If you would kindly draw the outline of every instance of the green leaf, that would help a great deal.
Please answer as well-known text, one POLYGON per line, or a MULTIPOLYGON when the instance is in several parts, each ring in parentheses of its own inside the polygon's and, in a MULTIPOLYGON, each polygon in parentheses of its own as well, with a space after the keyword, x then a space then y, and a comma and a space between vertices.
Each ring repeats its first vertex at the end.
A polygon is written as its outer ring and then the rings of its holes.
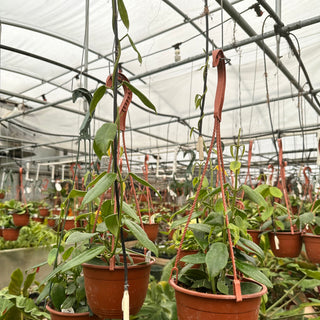
POLYGON ((245 262, 239 261, 241 260, 236 260, 236 266, 238 270, 248 277, 253 279, 265 285, 270 288, 274 287, 273 286, 270 280, 260 271, 258 267, 256 267, 245 262))
POLYGON ((314 219, 314 215, 313 212, 306 212, 304 213, 299 216, 299 220, 300 226, 304 226, 308 224, 312 223, 313 219, 314 219))
POLYGON ((132 47, 137 54, 138 56, 138 60, 141 65, 142 62, 142 58, 140 53, 136 47, 135 44, 129 35, 128 36, 129 40, 132 47))
POLYGON ((104 221, 109 231, 116 237, 119 231, 119 225, 118 216, 117 214, 113 214, 108 216, 104 219, 104 221))
POLYGON ((133 177, 132 178, 139 182, 141 184, 150 188, 155 192, 157 193, 160 198, 161 199, 162 199, 161 195, 155 187, 154 187, 148 182, 131 172, 128 174, 133 177))
POLYGON ((257 244, 250 240, 244 238, 240 238, 240 239, 237 244, 237 245, 246 250, 248 248, 252 250, 251 252, 253 252, 263 260, 264 258, 264 253, 262 249, 257 244))
POLYGON ((193 231, 199 231, 204 233, 208 233, 208 235, 211 231, 211 227, 209 225, 205 224, 202 224, 198 223, 200 224, 189 224, 189 229, 191 229, 193 231))
POLYGON ((205 260, 206 255, 204 253, 198 252, 199 253, 184 256, 184 257, 179 260, 186 263, 195 264, 201 264, 206 262, 206 258, 205 260))
POLYGON ((23 290, 23 296, 28 297, 29 293, 28 295, 28 290, 34 281, 35 280, 36 272, 35 270, 33 273, 28 274, 24 283, 23 290))
POLYGON ((50 297, 53 304, 56 310, 61 310, 60 308, 62 304, 65 300, 66 298, 65 289, 63 285, 59 283, 55 283, 52 287, 50 297))
POLYGON ((274 211, 274 207, 267 207, 263 212, 262 210, 261 217, 262 221, 266 221, 269 217, 271 217, 274 211))
POLYGON ((74 247, 70 247, 63 253, 62 257, 64 261, 68 259, 72 253, 74 249, 74 247))
POLYGON ((23 275, 22 271, 18 268, 19 269, 14 270, 12 274, 11 275, 11 280, 8 287, 8 293, 15 295, 17 295, 17 296, 21 294, 21 288, 23 281, 23 275))
POLYGON ((231 280, 227 277, 223 278, 225 279, 220 278, 218 279, 217 284, 217 289, 222 293, 226 295, 233 295, 233 284, 232 280, 231 280))
POLYGON ((124 81, 123 83, 138 97, 145 106, 151 109, 155 112, 156 112, 156 109, 152 102, 141 92, 136 88, 129 83, 130 82, 124 81))
POLYGON ((240 238, 240 231, 239 227, 232 223, 229 223, 228 225, 228 229, 230 230, 234 240, 234 244, 238 244, 237 243, 240 238))
POLYGON ((66 242, 67 245, 78 243, 91 239, 93 237, 99 233, 95 232, 97 233, 86 233, 78 231, 76 231, 71 233, 66 242))
POLYGON ((129 205, 125 202, 123 202, 122 205, 122 211, 131 218, 138 223, 140 222, 139 218, 134 209, 129 205))
POLYGON ((88 189, 92 186, 96 184, 101 178, 107 174, 107 172, 105 171, 100 174, 92 181, 87 185, 86 189, 88 189))
POLYGON ((237 161, 232 161, 230 164, 230 170, 234 172, 238 171, 241 167, 241 162, 237 161))
POLYGON ((63 264, 61 264, 50 273, 41 283, 42 284, 48 281, 54 277, 54 276, 60 272, 62 273, 67 271, 74 267, 86 262, 92 259, 100 254, 105 250, 105 246, 98 246, 90 249, 86 250, 77 256, 67 262, 63 264))
POLYGON ((71 308, 76 301, 76 297, 72 296, 67 296, 66 298, 61 305, 61 309, 67 309, 71 308))
POLYGON ((84 197, 86 195, 86 191, 79 190, 75 189, 72 189, 68 195, 68 197, 69 199, 79 197, 84 197))
POLYGON ((124 223, 137 239, 141 244, 143 246, 154 253, 157 257, 158 255, 158 250, 154 243, 150 240, 145 232, 140 226, 133 222, 125 218, 123 219, 124 223))
POLYGON ((82 206, 92 201, 96 198, 98 197, 106 191, 112 186, 115 181, 117 177, 117 173, 108 173, 102 177, 87 193, 84 198, 82 202, 82 206))
POLYGON ((108 155, 108 150, 111 144, 112 144, 117 133, 117 125, 114 123, 104 123, 98 130, 94 139, 93 149, 100 160, 103 155, 108 155))
POLYGON ((210 280, 211 280, 217 276, 226 266, 228 261, 229 255, 228 250, 226 244, 220 242, 216 242, 211 245, 206 255, 206 263, 210 280))
MULTIPOLYGON (((171 229, 174 229, 181 225, 185 224, 188 220, 188 216, 186 216, 178 220, 175 220, 171 225, 171 229)), ((201 213, 203 212, 198 211, 200 212, 193 212, 192 215, 191 220, 195 219, 203 214, 201 213)))
POLYGON ((56 258, 58 250, 58 248, 52 248, 49 253, 48 256, 47 261, 49 265, 52 265, 54 262, 56 258))
POLYGON ((90 91, 84 88, 78 88, 74 90, 72 94, 72 99, 73 103, 80 97, 82 97, 86 99, 89 105, 91 105, 90 104, 92 100, 92 95, 90 91))
POLYGON ((269 190, 271 195, 274 197, 278 198, 282 198, 283 194, 281 190, 279 188, 271 186, 269 190))
POLYGON ((257 293, 261 291, 262 289, 263 288, 259 285, 255 283, 251 282, 242 282, 240 283, 241 287, 241 291, 242 295, 245 295, 257 293))
POLYGON ((252 201, 260 206, 262 206, 267 209, 268 205, 267 203, 260 193, 255 190, 254 190, 250 187, 246 185, 242 185, 242 187, 241 187, 244 191, 246 196, 252 201))
POLYGON ((129 21, 127 11, 125 6, 123 0, 117 0, 119 13, 122 21, 126 28, 129 29, 129 21))
POLYGON ((101 100, 105 93, 107 88, 104 84, 103 86, 99 87, 94 93, 93 97, 91 101, 89 110, 90 112, 91 117, 99 101, 101 100))

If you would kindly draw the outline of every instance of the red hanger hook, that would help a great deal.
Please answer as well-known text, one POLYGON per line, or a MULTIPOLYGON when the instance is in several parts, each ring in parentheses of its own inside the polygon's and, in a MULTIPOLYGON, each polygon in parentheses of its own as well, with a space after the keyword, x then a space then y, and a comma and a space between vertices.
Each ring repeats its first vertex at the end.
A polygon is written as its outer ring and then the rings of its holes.
MULTIPOLYGON (((121 131, 125 131, 125 126, 126 116, 128 109, 129 106, 132 100, 132 92, 123 82, 125 81, 129 83, 129 81, 126 76, 124 76, 120 71, 118 74, 118 80, 122 82, 122 84, 124 91, 124 96, 121 104, 119 110, 119 114, 120 118, 119 123, 119 127, 121 131)), ((106 81, 106 85, 108 89, 112 87, 112 75, 109 75, 106 81)))
POLYGON ((268 167, 268 169, 271 169, 270 182, 272 182, 273 175, 274 171, 274 168, 272 164, 269 164, 268 167))
POLYGON ((306 167, 303 169, 303 173, 305 180, 306 185, 309 185, 310 181, 310 180, 307 175, 306 172, 308 170, 310 174, 312 171, 310 167, 306 167))

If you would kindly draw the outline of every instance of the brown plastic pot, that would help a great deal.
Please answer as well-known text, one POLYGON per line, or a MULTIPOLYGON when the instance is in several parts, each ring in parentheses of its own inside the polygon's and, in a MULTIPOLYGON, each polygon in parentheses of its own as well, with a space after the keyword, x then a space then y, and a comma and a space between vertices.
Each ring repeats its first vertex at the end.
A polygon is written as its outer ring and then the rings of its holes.
POLYGON ((49 305, 46 305, 46 308, 49 313, 50 313, 51 319, 52 320, 98 320, 100 319, 96 316, 95 315, 91 316, 90 317, 89 312, 79 313, 66 313, 60 312, 51 308, 49 305))
POLYGON ((269 238, 270 246, 273 253, 276 257, 287 257, 291 258, 298 257, 300 254, 302 246, 302 239, 301 232, 294 232, 293 234, 290 232, 271 232, 268 234, 269 238), (275 243, 275 235, 278 237, 279 241, 279 247, 277 250, 275 243))
POLYGON ((47 208, 41 207, 40 209, 39 207, 39 212, 40 216, 45 217, 49 215, 49 209, 47 208))
POLYGON ((4 240, 9 241, 14 241, 18 239, 19 235, 19 229, 10 228, 7 228, 3 229, 3 236, 4 240))
POLYGON ((263 285, 251 279, 244 279, 241 281, 252 282, 261 285, 261 291, 257 293, 245 295, 242 296, 242 301, 238 302, 237 303, 235 295, 224 295, 204 293, 198 292, 181 287, 175 283, 173 278, 169 282, 175 291, 178 319, 181 320, 198 320, 202 319, 211 320, 258 320, 261 297, 267 292, 267 288, 263 285))
POLYGON ((0 237, 3 237, 3 230, 4 229, 0 228, 0 237))
MULTIPOLYGON (((122 319, 122 299, 124 291, 124 266, 115 266, 115 270, 111 271, 108 266, 96 265, 85 263, 82 264, 84 276, 86 296, 88 304, 93 313, 100 317, 102 319, 122 319)), ((132 257, 135 264, 128 266, 128 278, 130 302, 130 314, 134 315, 138 313, 142 306, 147 292, 151 267, 155 260, 152 258, 150 263, 136 265, 136 263, 141 263, 145 261, 144 256, 130 255, 132 257)))
POLYGON ((43 223, 44 219, 43 217, 32 217, 32 220, 36 222, 43 223))
POLYGON ((260 236, 259 238, 260 232, 259 230, 247 230, 247 233, 252 237, 252 241, 258 245, 259 245, 260 241, 260 236))
POLYGON ((13 221, 14 225, 19 227, 21 226, 25 226, 29 224, 29 219, 30 215, 27 213, 22 214, 14 213, 13 216, 13 221))
POLYGON ((52 228, 55 228, 57 223, 57 219, 52 218, 48 218, 47 221, 48 226, 52 228))
POLYGON ((54 208, 53 210, 52 208, 52 214, 55 215, 60 215, 61 211, 62 210, 58 209, 54 208))
POLYGON ((313 263, 320 263, 320 236, 318 235, 309 234, 305 234, 303 235, 303 239, 305 246, 306 252, 309 260, 313 263))
POLYGON ((144 223, 144 230, 148 236, 149 239, 154 242, 157 239, 159 227, 159 224, 155 223, 147 224, 144 223))
POLYGON ((5 197, 5 192, 0 192, 0 199, 4 199, 5 197))
POLYGON ((67 219, 64 226, 64 230, 70 230, 74 228, 79 226, 80 225, 79 222, 75 222, 75 219, 67 219))

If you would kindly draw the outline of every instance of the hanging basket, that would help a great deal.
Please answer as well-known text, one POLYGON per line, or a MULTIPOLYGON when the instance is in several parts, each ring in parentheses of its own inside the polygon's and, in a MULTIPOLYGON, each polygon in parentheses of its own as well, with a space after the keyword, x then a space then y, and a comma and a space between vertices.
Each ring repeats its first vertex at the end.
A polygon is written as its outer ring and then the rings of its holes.
POLYGON ((18 239, 19 235, 19 229, 10 228, 7 228, 3 229, 3 236, 4 240, 9 241, 16 241, 18 239))
POLYGON ((5 197, 5 192, 3 191, 1 192, 0 193, 0 199, 4 199, 5 197))
POLYGON ((286 257, 291 258, 298 257, 300 254, 302 246, 302 241, 301 232, 293 232, 295 233, 287 232, 271 232, 267 235, 269 236, 270 246, 273 253, 276 257, 286 257), (275 236, 277 236, 279 240, 279 245, 277 248, 275 240, 275 236))
POLYGON ((32 216, 32 220, 36 222, 43 223, 44 219, 43 217, 38 217, 34 216, 33 218, 32 216))
POLYGON ((51 319, 52 320, 98 320, 100 319, 96 316, 95 315, 91 316, 90 317, 89 312, 79 313, 65 313, 57 311, 53 309, 48 305, 46 305, 46 308, 49 313, 50 313, 51 319))
POLYGON ((29 213, 20 214, 16 213, 14 213, 13 216, 13 221, 14 225, 19 227, 21 226, 25 226, 29 224, 29 217, 30 217, 29 213))
POLYGON ((146 223, 145 225, 144 223, 144 230, 146 233, 149 239, 154 242, 157 239, 159 227, 159 224, 155 223, 151 223, 151 224, 146 223))
POLYGON ((237 303, 235 295, 223 295, 203 293, 183 288, 175 283, 174 279, 170 279, 170 285, 174 288, 177 307, 178 320, 198 320, 202 319, 209 320, 257 320, 259 316, 259 312, 261 297, 267 292, 267 288, 263 285, 250 279, 244 279, 241 281, 245 281, 255 283, 261 286, 261 290, 257 293, 245 295, 242 295, 242 301, 238 302, 237 303))
POLYGON ((320 263, 320 237, 319 235, 307 234, 302 235, 307 255, 309 260, 313 263, 320 263))
MULTIPOLYGON (((84 276, 86 294, 88 304, 93 313, 103 319, 122 319, 122 301, 124 290, 124 266, 116 266, 112 272, 108 266, 96 265, 85 263, 82 264, 84 276)), ((142 306, 147 292, 151 267, 151 266, 155 261, 153 258, 149 263, 139 264, 145 261, 145 257, 137 255, 130 255, 135 263, 134 265, 128 265, 128 278, 130 302, 130 315, 134 315, 138 313, 142 306)))

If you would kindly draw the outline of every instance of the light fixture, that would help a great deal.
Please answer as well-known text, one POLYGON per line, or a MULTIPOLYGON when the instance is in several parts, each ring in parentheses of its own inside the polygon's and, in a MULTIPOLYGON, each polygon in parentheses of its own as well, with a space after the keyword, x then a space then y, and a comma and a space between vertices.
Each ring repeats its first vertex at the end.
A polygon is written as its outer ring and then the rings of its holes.
POLYGON ((178 44, 173 45, 173 47, 175 50, 175 62, 179 62, 181 59, 180 51, 180 47, 181 43, 176 43, 178 44))

